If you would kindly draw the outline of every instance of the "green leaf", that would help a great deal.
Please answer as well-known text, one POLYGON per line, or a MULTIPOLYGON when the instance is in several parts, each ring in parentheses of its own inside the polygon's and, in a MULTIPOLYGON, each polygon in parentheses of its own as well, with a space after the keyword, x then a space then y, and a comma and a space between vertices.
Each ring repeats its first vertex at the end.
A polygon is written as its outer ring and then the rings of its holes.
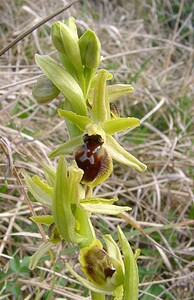
POLYGON ((140 123, 139 119, 135 118, 132 118, 128 117, 130 118, 125 118, 111 119, 103 122, 102 127, 104 130, 108 135, 112 135, 117 132, 131 128, 132 128, 136 127, 140 125, 140 123))
POLYGON ((10 261, 10 266, 13 271, 17 274, 21 273, 20 272, 20 261, 18 257, 16 257, 10 261))

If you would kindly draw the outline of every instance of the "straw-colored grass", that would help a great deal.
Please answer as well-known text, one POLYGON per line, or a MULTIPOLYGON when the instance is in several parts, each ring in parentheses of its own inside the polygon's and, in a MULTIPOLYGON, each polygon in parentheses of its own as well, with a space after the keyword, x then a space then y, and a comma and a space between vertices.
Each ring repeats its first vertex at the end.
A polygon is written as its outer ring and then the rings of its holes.
MULTIPOLYGON (((135 93, 116 102, 122 116, 132 116, 140 118, 143 124, 135 130, 117 134, 116 138, 125 148, 147 164, 148 170, 141 174, 124 166, 115 164, 113 173, 110 178, 95 190, 96 194, 102 197, 118 197, 120 203, 133 207, 129 217, 124 215, 122 219, 108 216, 93 216, 93 222, 99 236, 103 233, 112 233, 116 239, 116 225, 121 225, 133 249, 141 248, 141 255, 138 261, 140 280, 140 299, 193 300, 194 260, 194 198, 193 194, 194 178, 194 118, 193 33, 193 13, 194 9, 192 1, 177 0, 153 1, 102 0, 98 1, 82 1, 45 24, 17 44, 0 57, 0 230, 0 299, 86 299, 90 299, 89 292, 70 276, 64 266, 64 261, 68 260, 78 270, 77 249, 72 245, 62 245, 56 248, 54 265, 47 255, 34 271, 29 271, 27 258, 38 248, 47 232, 45 228, 40 234, 36 225, 30 221, 31 211, 28 201, 31 196, 27 194, 21 173, 24 169, 31 174, 38 174, 42 177, 42 163, 56 164, 57 160, 50 161, 47 156, 48 152, 68 138, 63 120, 58 117, 56 111, 62 101, 60 97, 47 106, 38 106, 31 94, 32 87, 41 72, 34 62, 34 53, 53 55, 54 51, 50 36, 50 26, 54 20, 61 20, 74 15, 81 33, 88 28, 95 30, 101 41, 103 59, 101 66, 114 74, 114 82, 134 84, 135 93)), ((2 48, 24 31, 66 3, 66 1, 36 0, 10 0, 0 3, 0 47, 2 48)), ((36 214, 48 213, 47 209, 35 202, 31 204, 36 214)))

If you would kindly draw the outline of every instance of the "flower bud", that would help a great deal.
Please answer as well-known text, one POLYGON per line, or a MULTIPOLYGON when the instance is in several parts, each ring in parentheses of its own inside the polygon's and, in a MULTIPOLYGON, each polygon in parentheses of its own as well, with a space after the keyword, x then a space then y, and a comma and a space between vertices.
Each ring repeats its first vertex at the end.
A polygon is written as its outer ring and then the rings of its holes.
POLYGON ((38 78, 38 79, 32 90, 32 94, 36 100, 38 104, 43 105, 43 104, 47 104, 49 103, 57 97, 60 92, 60 91, 46 75, 43 75, 38 78))
POLYGON ((97 68, 99 65, 100 61, 100 57, 101 45, 99 40, 96 35, 94 31, 90 30, 88 30, 80 37, 79 41, 80 53, 81 51, 82 64, 87 67, 91 69, 93 68, 97 68))
POLYGON ((64 53, 65 51, 63 43, 61 36, 60 25, 61 22, 58 21, 58 22, 53 23, 51 27, 51 31, 52 41, 55 47, 59 52, 64 53))
POLYGON ((55 22, 52 26, 52 39, 55 46, 58 51, 63 53, 67 55, 71 61, 78 72, 80 72, 82 69, 81 57, 80 52, 78 41, 78 39, 75 33, 75 31, 72 31, 67 25, 62 22, 57 21, 59 22, 55 22))

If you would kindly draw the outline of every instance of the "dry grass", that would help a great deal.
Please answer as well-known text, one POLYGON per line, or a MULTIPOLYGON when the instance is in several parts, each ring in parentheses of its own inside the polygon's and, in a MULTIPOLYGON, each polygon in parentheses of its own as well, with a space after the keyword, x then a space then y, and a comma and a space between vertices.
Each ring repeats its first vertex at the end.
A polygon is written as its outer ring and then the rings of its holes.
MULTIPOLYGON (((119 196, 120 202, 133 208, 130 217, 122 219, 102 216, 92 217, 98 233, 115 233, 117 224, 122 226, 133 248, 141 248, 142 252, 139 261, 140 283, 140 300, 162 299, 185 300, 193 299, 194 259, 194 215, 193 192, 194 162, 193 158, 194 148, 194 107, 192 102, 194 98, 193 55, 193 46, 192 1, 129 1, 125 0, 115 1, 100 0, 102 1, 83 1, 54 19, 60 20, 72 15, 77 18, 77 23, 81 32, 88 28, 93 28, 101 39, 103 60, 101 67, 108 68, 114 75, 114 82, 132 83, 136 93, 117 102, 122 116, 135 116, 142 120, 141 128, 115 136, 125 148, 140 158, 149 167, 147 172, 140 174, 126 167, 115 164, 114 173, 105 183, 96 189, 98 196, 119 196)), ((48 152, 67 138, 64 122, 57 117, 56 110, 60 104, 61 98, 44 107, 39 107, 31 96, 31 89, 40 72, 33 59, 35 53, 50 54, 54 51, 50 37, 50 26, 53 21, 49 22, 25 38, 1 57, 0 73, 1 77, 0 96, 0 226, 0 299, 86 299, 90 299, 87 291, 71 278, 64 267, 63 261, 67 259, 77 268, 76 251, 75 247, 65 245, 56 249, 55 268, 46 256, 40 267, 31 272, 26 268, 18 267, 18 260, 31 255, 41 243, 41 235, 29 219, 31 212, 27 204, 25 191, 22 180, 21 171, 26 169, 29 173, 42 175, 42 162, 51 163, 47 157, 48 152)), ((66 2, 46 0, 24 1, 9 0, 0 4, 1 24, 0 43, 1 47, 66 2)), ((33 208, 36 214, 45 213, 47 209, 33 202, 33 208)))

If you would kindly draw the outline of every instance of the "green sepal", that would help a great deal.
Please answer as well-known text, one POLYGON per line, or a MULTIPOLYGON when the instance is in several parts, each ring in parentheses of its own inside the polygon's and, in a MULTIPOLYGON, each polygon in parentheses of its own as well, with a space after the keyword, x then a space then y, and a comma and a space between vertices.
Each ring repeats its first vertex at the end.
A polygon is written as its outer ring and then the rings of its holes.
POLYGON ((123 118, 111 119, 103 122, 102 127, 106 133, 106 134, 111 135, 119 131, 125 130, 127 129, 136 127, 140 125, 140 123, 139 119, 130 117, 126 118, 123 118))
POLYGON ((53 189, 47 184, 45 183, 36 175, 32 177, 28 176, 25 172, 22 172, 23 177, 24 175, 24 180, 30 192, 34 197, 36 200, 37 201, 44 205, 49 206, 51 206, 53 189))
POLYGON ((50 226, 54 221, 54 219, 52 215, 42 215, 40 216, 34 216, 30 217, 31 220, 37 224, 42 224, 48 226, 50 226))
POLYGON ((52 248, 53 244, 54 243, 49 242, 48 243, 41 245, 37 251, 30 257, 29 268, 29 269, 33 270, 35 268, 39 261, 45 254, 46 253, 52 248))
POLYGON ((84 131, 86 127, 90 122, 91 124, 91 120, 87 117, 79 115, 71 111, 59 109, 58 112, 61 117, 65 117, 66 118, 73 123, 79 128, 83 131, 84 131))
POLYGON ((116 84, 114 85, 108 85, 107 88, 109 102, 111 102, 117 99, 121 96, 126 95, 126 94, 134 92, 134 90, 133 86, 126 84, 116 84))
POLYGON ((83 93, 80 87, 72 75, 70 75, 68 71, 63 68, 63 67, 50 57, 46 55, 41 56, 36 54, 35 56, 35 60, 38 65, 54 84, 64 95, 71 103, 72 107, 74 111, 81 115, 87 116, 87 111, 83 93))
POLYGON ((137 170, 137 171, 142 172, 146 170, 147 168, 147 166, 141 162, 131 154, 122 148, 119 144, 112 136, 108 135, 107 136, 106 147, 108 151, 112 158, 120 163, 131 167, 137 170))
POLYGON ((118 227, 118 231, 119 243, 120 243, 124 259, 125 274, 124 279, 124 286, 123 284, 124 291, 123 296, 123 300, 137 300, 138 298, 138 286, 139 282, 138 271, 136 260, 133 252, 125 236, 119 226, 118 227))
POLYGON ((83 140, 82 135, 78 136, 77 136, 62 144, 51 152, 49 155, 50 158, 53 158, 61 154, 69 154, 73 152, 74 152, 75 148, 83 144, 83 140))

